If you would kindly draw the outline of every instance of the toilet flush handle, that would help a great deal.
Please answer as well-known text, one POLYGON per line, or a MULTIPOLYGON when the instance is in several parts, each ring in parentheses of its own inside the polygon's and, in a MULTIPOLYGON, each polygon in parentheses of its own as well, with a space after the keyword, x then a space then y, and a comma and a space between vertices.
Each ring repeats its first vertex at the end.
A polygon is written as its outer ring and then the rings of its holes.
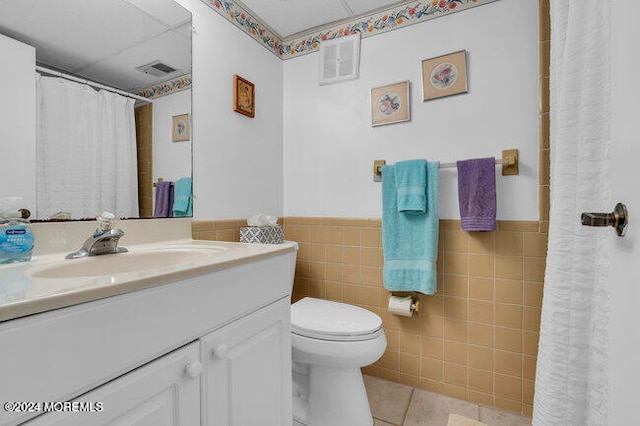
POLYGON ((228 350, 227 346, 224 344, 220 344, 211 351, 214 358, 221 360, 225 358, 227 354, 228 350))

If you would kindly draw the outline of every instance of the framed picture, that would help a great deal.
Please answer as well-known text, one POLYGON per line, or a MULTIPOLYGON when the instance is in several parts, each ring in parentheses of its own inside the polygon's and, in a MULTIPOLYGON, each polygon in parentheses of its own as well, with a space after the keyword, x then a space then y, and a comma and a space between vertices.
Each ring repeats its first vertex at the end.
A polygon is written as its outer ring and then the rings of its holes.
POLYGON ((372 126, 382 125, 407 121, 410 119, 409 88, 409 81, 404 81, 371 89, 371 102, 372 126))
POLYGON ((187 141, 190 140, 189 114, 183 114, 181 115, 173 116, 172 127, 172 134, 173 142, 187 141))
POLYGON ((422 63, 423 102, 424 101, 468 92, 467 83, 466 50, 460 51, 421 61, 422 63))
POLYGON ((255 114, 255 88, 254 84, 237 75, 234 75, 234 98, 233 103, 234 111, 253 118, 255 114))

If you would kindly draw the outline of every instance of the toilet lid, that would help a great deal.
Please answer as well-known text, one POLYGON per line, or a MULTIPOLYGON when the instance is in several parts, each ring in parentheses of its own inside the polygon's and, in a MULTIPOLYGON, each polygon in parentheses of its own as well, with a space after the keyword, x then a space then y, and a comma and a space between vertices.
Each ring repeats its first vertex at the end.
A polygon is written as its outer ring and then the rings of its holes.
POLYGON ((362 308, 342 303, 307 297, 291 305, 291 320, 294 333, 316 338, 324 336, 333 337, 361 336, 371 334, 381 329, 382 321, 380 317, 374 313, 362 308))

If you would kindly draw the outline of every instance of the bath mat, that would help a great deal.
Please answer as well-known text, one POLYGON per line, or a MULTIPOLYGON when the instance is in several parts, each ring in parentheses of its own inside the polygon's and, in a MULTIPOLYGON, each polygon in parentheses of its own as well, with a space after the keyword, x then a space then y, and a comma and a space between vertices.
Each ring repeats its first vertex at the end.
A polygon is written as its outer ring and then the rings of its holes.
POLYGON ((447 426, 488 426, 487 424, 455 414, 450 414, 448 421, 447 426))

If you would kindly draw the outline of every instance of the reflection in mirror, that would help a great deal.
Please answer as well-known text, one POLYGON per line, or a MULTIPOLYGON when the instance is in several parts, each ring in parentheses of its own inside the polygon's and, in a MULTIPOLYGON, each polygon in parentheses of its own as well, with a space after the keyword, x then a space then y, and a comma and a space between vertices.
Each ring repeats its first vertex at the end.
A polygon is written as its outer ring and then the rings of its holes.
MULTIPOLYGON (((28 154, 20 159, 28 162, 34 176, 23 179, 13 170, 0 171, 0 197, 22 196, 32 213, 32 220, 93 218, 100 211, 111 211, 120 217, 166 217, 191 215, 191 25, 191 14, 172 0, 56 0, 0 0, 0 55, 17 63, 24 60, 20 50, 35 48, 35 63, 27 61, 22 76, 36 71, 34 89, 26 85, 21 97, 33 96, 36 113, 32 120, 21 117, 22 123, 34 127, 35 140, 4 140, 0 142, 5 153, 20 149, 28 154), (13 145, 31 143, 35 146, 26 148, 13 145)), ((9 109, 10 100, 0 105, 0 114, 9 109)), ((0 78, 11 77, 0 72, 0 78)))

